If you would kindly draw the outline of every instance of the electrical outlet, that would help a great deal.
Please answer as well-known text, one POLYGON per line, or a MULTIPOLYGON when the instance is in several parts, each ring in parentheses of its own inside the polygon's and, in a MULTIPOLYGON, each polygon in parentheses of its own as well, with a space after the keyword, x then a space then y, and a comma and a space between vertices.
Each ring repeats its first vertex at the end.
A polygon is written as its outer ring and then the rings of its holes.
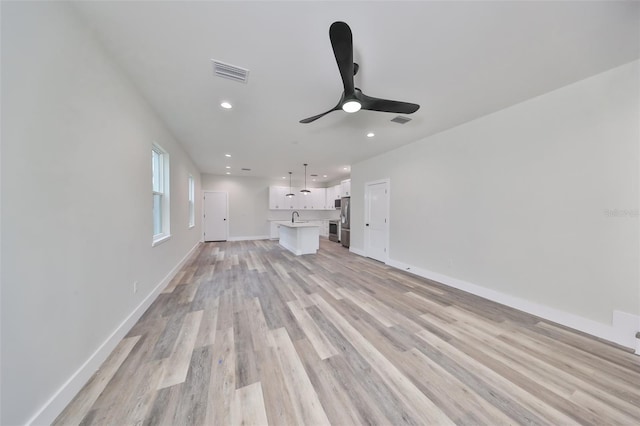
POLYGON ((137 293, 138 286, 138 282, 136 281, 134 281, 133 284, 133 292, 134 294, 137 293))

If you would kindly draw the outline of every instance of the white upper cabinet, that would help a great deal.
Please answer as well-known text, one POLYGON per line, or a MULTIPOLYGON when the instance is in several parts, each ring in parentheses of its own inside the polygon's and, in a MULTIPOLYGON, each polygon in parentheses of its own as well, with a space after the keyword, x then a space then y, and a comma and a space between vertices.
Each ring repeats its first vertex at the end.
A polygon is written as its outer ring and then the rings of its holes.
POLYGON ((284 187, 270 186, 269 189, 269 209, 280 209, 284 208, 284 200, 286 192, 283 192, 284 187))
MULTIPOLYGON (((349 195, 345 195, 343 191, 343 184, 339 184, 334 186, 333 187, 327 188, 328 192, 328 194, 327 198, 331 200, 330 207, 331 208, 335 208, 334 201, 349 195), (331 196, 329 196, 329 191, 331 194, 331 196)), ((350 190, 349 193, 350 195, 350 190)))
MULTIPOLYGON (((300 194, 299 189, 293 188, 292 194, 296 194, 292 197, 288 197, 284 196, 284 209, 298 209, 299 207, 300 197, 301 199, 302 194, 300 194)), ((289 188, 285 187, 285 194, 289 193, 289 188)))
POLYGON ((298 207, 297 200, 298 196, 298 192, 293 188, 293 192, 297 196, 289 198, 285 195, 289 193, 290 187, 269 186, 269 208, 273 210, 290 209, 297 209, 298 207))
POLYGON ((329 209, 333 209, 334 207, 334 200, 338 198, 338 194, 336 192, 336 187, 334 186, 326 188, 326 208, 329 209))
POLYGON ((305 194, 298 191, 296 197, 298 198, 297 209, 301 209, 302 210, 311 208, 311 194, 309 193, 305 194))
POLYGON ((318 210, 322 210, 327 209, 326 194, 326 188, 313 188, 311 194, 313 199, 312 202, 312 208, 318 210))
POLYGON ((308 188, 311 192, 304 195, 304 193, 300 193, 300 197, 298 205, 298 209, 311 210, 317 210, 324 209, 324 200, 325 188, 308 188))
POLYGON ((348 179, 347 180, 343 180, 341 183, 341 191, 342 197, 350 197, 351 195, 351 181, 352 180, 348 179))
POLYGON ((300 192, 300 188, 291 188, 295 196, 287 199, 286 194, 290 192, 290 187, 269 186, 269 209, 276 210, 293 210, 297 209, 304 210, 317 210, 334 209, 334 198, 327 198, 327 188, 308 188, 311 192, 306 195, 300 192))

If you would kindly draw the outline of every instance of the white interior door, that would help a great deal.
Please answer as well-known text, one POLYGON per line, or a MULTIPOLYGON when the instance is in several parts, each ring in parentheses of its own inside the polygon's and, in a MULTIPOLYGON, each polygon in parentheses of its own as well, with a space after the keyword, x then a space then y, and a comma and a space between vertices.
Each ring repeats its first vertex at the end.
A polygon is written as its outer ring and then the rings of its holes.
POLYGON ((204 192, 204 241, 226 241, 228 238, 228 196, 226 192, 204 192))
POLYGON ((365 256, 384 262, 388 261, 388 240, 389 218, 389 180, 366 183, 365 194, 365 228, 364 232, 365 256))

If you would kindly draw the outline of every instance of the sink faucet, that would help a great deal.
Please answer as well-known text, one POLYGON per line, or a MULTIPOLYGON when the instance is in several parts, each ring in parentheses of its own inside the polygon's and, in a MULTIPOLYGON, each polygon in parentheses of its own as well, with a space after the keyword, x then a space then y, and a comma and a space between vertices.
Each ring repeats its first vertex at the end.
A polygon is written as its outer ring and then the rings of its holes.
POLYGON ((293 211, 292 213, 292 217, 291 222, 294 223, 294 215, 298 215, 298 219, 299 217, 299 213, 297 211, 293 211))

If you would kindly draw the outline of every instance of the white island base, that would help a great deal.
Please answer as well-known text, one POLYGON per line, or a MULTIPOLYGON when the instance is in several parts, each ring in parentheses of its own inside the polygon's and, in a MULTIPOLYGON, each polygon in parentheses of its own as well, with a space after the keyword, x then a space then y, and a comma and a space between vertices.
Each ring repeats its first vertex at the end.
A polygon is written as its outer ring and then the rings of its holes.
POLYGON ((279 240, 279 244, 296 255, 313 254, 317 253, 319 246, 319 233, 320 225, 301 222, 292 223, 280 222, 279 240))

